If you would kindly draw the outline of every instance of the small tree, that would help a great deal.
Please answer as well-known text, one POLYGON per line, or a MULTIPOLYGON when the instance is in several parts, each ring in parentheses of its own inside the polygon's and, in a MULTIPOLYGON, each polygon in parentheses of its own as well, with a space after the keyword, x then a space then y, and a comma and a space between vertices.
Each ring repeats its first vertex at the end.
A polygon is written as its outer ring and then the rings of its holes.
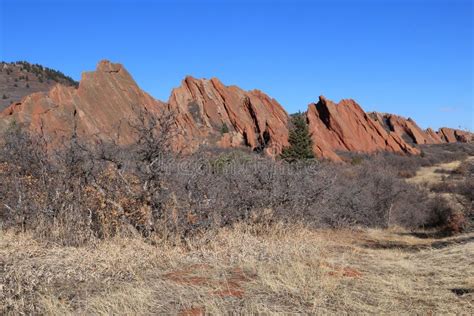
POLYGON ((4 100, 9 98, 4 94, 3 93, 2 99, 4 99, 4 100))
POLYGON ((226 123, 223 123, 221 127, 221 134, 224 134, 229 133, 229 129, 226 123))
POLYGON ((306 115, 299 113, 292 116, 291 121, 292 126, 289 133, 289 141, 290 145, 288 147, 284 148, 281 154, 281 158, 290 162, 298 160, 304 160, 313 159, 314 155, 312 149, 312 141, 311 136, 309 132, 308 125, 306 121, 306 115))

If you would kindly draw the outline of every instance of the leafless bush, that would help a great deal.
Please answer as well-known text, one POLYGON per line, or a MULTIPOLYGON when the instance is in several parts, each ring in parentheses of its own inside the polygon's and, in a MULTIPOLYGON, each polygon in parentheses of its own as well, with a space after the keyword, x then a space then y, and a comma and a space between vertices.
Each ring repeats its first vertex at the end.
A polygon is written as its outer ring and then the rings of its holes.
POLYGON ((414 155, 409 156, 396 153, 385 152, 381 152, 374 155, 346 152, 342 152, 338 154, 340 154, 345 160, 349 162, 353 165, 358 165, 364 162, 373 162, 378 163, 382 162, 391 169, 396 170, 396 176, 403 178, 408 178, 412 177, 416 175, 416 171, 421 167, 428 166, 432 163, 425 157, 414 155))
POLYGON ((422 152, 422 157, 429 161, 430 165, 441 163, 449 162, 457 160, 463 160, 469 156, 474 156, 474 143, 450 143, 448 144, 422 145, 419 146, 422 152))
POLYGON ((459 204, 463 206, 464 210, 463 214, 466 221, 466 230, 474 230, 474 176, 467 176, 465 179, 458 183, 456 187, 456 191, 458 199, 457 200, 459 204))
POLYGON ((331 200, 329 221, 335 221, 333 225, 354 225, 374 227, 387 227, 395 224, 410 227, 422 226, 428 217, 430 211, 426 206, 428 198, 426 194, 397 176, 397 169, 385 160, 375 157, 365 161, 356 167, 352 166, 344 169, 331 193, 335 196, 331 200))
POLYGON ((454 170, 453 171, 454 174, 457 175, 469 177, 474 177, 474 161, 470 160, 465 160, 454 170))
MULTIPOLYGON (((386 227, 393 225, 412 227, 439 225, 454 218, 445 215, 439 204, 431 203, 428 195, 400 179, 400 171, 413 172, 417 166, 430 163, 426 157, 407 157, 390 154, 381 154, 373 156, 359 156, 354 164, 340 165, 313 161, 289 164, 283 161, 274 161, 246 151, 232 150, 203 149, 192 155, 182 156, 175 154, 171 149, 174 132, 174 117, 172 113, 156 116, 144 110, 129 123, 136 132, 136 144, 126 147, 100 141, 90 144, 83 143, 74 135, 66 145, 54 154, 46 153, 44 142, 41 138, 36 138, 15 127, 10 130, 0 151, 0 204, 2 225, 7 228, 30 230, 39 236, 66 244, 77 245, 92 239, 105 238, 119 234, 139 233, 146 237, 178 241, 188 236, 241 222, 253 223, 257 227, 265 227, 275 222, 300 223, 316 227, 345 227, 349 226, 386 227)), ((462 189, 466 196, 473 192, 471 180, 462 189)))

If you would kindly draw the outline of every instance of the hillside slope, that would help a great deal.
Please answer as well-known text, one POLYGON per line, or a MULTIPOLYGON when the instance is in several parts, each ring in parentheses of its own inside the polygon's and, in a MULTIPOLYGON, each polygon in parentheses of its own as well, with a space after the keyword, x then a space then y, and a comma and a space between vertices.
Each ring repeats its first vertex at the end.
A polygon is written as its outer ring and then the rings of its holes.
POLYGON ((0 111, 1 111, 11 104, 17 102, 21 101, 22 98, 32 93, 39 92, 46 92, 58 83, 68 86, 77 86, 78 83, 69 77, 58 71, 39 65, 26 62, 18 62, 12 63, 0 62, 0 111))

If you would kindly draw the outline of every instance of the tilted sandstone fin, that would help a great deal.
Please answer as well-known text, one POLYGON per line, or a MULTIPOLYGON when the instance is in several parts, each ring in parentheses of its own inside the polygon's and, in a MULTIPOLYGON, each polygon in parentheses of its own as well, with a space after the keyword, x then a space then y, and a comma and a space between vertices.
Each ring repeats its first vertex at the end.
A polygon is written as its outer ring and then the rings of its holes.
POLYGON ((135 137, 131 127, 127 122, 137 117, 137 107, 145 108, 152 113, 158 113, 166 104, 156 100, 140 89, 127 71, 119 64, 115 64, 108 61, 101 61, 98 65, 96 71, 83 73, 78 89, 63 86, 58 84, 47 93, 35 93, 24 98, 18 103, 11 106, 0 114, 3 130, 9 124, 15 122, 24 126, 34 132, 41 133, 49 143, 54 144, 59 143, 68 138, 74 133, 81 137, 92 141, 94 139, 113 140, 120 144, 128 144, 134 141, 135 137))
POLYGON ((208 79, 198 79, 188 76, 183 81, 180 87, 173 89, 169 101, 170 108, 178 110, 180 114, 191 126, 193 138, 205 137, 207 143, 219 145, 225 147, 248 146, 255 150, 264 150, 271 155, 279 154, 283 146, 287 145, 288 131, 287 127, 288 115, 279 103, 259 90, 245 91, 235 86, 225 86, 216 78, 208 79))
POLYGON ((387 130, 396 134, 410 144, 435 144, 457 142, 466 142, 470 141, 472 137, 471 133, 455 129, 447 128, 441 128, 437 133, 430 128, 423 130, 417 125, 415 121, 410 118, 407 119, 397 115, 384 113, 372 112, 370 114, 373 119, 377 121, 387 130))
POLYGON ((413 144, 433 144, 437 143, 438 139, 433 137, 428 133, 424 131, 410 118, 407 119, 398 115, 390 114, 370 113, 371 117, 372 117, 382 125, 387 130, 396 134, 403 139, 408 143, 413 144))
POLYGON ((474 134, 466 131, 444 127, 441 127, 437 133, 440 138, 445 142, 449 143, 462 142, 470 142, 474 141, 474 134))
POLYGON ((318 103, 313 103, 308 106, 307 116, 310 130, 312 136, 314 152, 320 157, 327 158, 334 160, 341 160, 337 155, 337 151, 350 151, 367 153, 371 153, 379 151, 386 151, 415 154, 420 153, 417 149, 412 147, 408 144, 399 136, 384 129, 381 124, 375 121, 353 100, 349 99, 345 99, 336 104, 321 95, 318 103))
POLYGON ((181 86, 173 90, 168 103, 158 101, 139 88, 132 77, 122 65, 103 60, 98 63, 96 70, 83 73, 78 89, 57 85, 46 93, 35 93, 23 98, 21 102, 12 105, 0 114, 0 130, 6 130, 12 122, 20 124, 31 131, 42 135, 51 146, 59 144, 74 134, 90 141, 98 140, 113 141, 122 145, 133 143, 136 139, 136 134, 130 123, 138 117, 140 111, 146 110, 148 115, 160 115, 165 111, 174 112, 175 118, 176 134, 172 144, 174 149, 181 151, 192 151, 202 144, 236 147, 246 145, 256 150, 265 150, 268 154, 277 155, 288 143, 287 114, 278 102, 257 90, 247 92, 235 86, 225 86, 216 78, 209 80, 186 77, 181 86))

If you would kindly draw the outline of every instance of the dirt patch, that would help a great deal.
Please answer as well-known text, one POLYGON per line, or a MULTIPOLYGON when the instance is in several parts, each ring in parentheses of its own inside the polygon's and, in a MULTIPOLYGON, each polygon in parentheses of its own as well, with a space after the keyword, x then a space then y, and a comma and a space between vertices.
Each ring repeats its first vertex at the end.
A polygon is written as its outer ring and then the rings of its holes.
POLYGON ((180 316, 201 316, 205 315, 205 309, 202 307, 190 307, 192 308, 187 308, 182 310, 177 314, 180 316))
POLYGON ((244 292, 242 289, 236 288, 230 288, 223 290, 215 291, 211 294, 216 295, 222 297, 228 297, 243 298, 244 294, 244 292))
POLYGON ((446 174, 452 173, 452 171, 459 167, 462 161, 452 161, 454 162, 445 163, 432 166, 428 167, 423 167, 418 170, 415 176, 411 178, 407 179, 407 182, 417 184, 424 184, 422 183, 431 184, 436 184, 442 182, 446 174))
POLYGON ((213 274, 212 267, 208 265, 200 264, 202 265, 192 265, 183 269, 170 272, 163 275, 163 277, 179 284, 210 287, 216 289, 216 290, 211 291, 211 294, 223 297, 231 297, 242 298, 245 293, 243 286, 244 283, 249 282, 255 278, 255 275, 250 273, 245 273, 243 269, 239 268, 235 268, 225 272, 223 277, 216 277, 211 274, 213 274))
POLYGON ((201 286, 210 284, 213 280, 210 279, 210 278, 197 275, 195 274, 200 274, 211 269, 211 267, 203 264, 197 265, 192 265, 186 268, 170 272, 165 274, 164 278, 168 279, 180 284, 185 284, 201 286))
MULTIPOLYGON (((448 176, 452 177, 454 175, 455 177, 455 172, 463 162, 464 161, 458 160, 447 163, 438 164, 433 166, 427 167, 422 167, 417 171, 415 176, 406 180, 407 182, 416 184, 420 184, 435 185, 443 182, 444 179, 448 176)), ((474 156, 469 156, 464 162, 474 162, 474 156)), ((458 178, 452 180, 459 180, 459 176, 458 178)))
POLYGON ((338 276, 353 278, 358 278, 362 277, 363 273, 354 268, 350 267, 342 267, 323 262, 321 265, 323 267, 332 270, 327 273, 328 275, 337 277, 338 276))
POLYGON ((338 268, 337 270, 329 272, 328 274, 331 276, 340 276, 354 278, 360 278, 362 275, 363 274, 359 271, 353 268, 347 267, 343 267, 345 268, 338 268))

